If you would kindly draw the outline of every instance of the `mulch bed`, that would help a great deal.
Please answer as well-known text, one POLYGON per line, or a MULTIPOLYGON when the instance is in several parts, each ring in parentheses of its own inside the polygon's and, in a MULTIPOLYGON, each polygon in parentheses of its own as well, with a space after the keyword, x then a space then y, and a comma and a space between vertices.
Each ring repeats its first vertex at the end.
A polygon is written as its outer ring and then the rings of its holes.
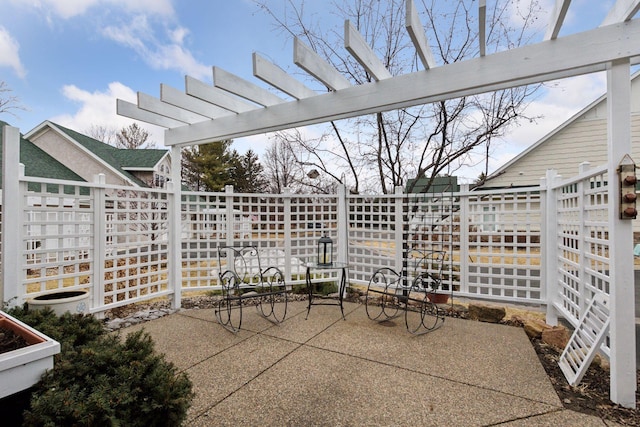
MULTIPOLYGON (((640 426, 640 410, 628 409, 615 404, 609 399, 610 387, 610 372, 593 362, 580 383, 574 387, 568 384, 558 364, 559 352, 554 348, 542 342, 538 339, 531 339, 532 344, 542 364, 564 407, 571 410, 592 415, 624 425, 635 426, 640 426)), ((640 387, 636 388, 636 402, 640 402, 640 387)), ((639 378, 637 370, 636 375, 637 384, 640 384, 639 378)))
POLYGON ((13 331, 8 329, 0 328, 0 354, 18 349, 29 345, 24 338, 18 335, 13 331))

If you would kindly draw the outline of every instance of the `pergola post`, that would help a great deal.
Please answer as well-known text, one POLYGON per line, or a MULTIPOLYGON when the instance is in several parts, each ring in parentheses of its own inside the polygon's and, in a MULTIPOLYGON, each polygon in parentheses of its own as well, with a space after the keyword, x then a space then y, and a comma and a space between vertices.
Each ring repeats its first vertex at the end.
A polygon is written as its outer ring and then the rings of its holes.
POLYGON ((628 59, 621 59, 611 63, 607 73, 608 144, 609 220, 610 299, 611 322, 610 327, 610 362, 611 366, 610 377, 610 397, 613 402, 629 408, 635 408, 636 380, 635 311, 634 283, 633 236, 632 221, 620 219, 620 182, 617 170, 619 163, 623 157, 631 152, 631 104, 630 63, 628 59))
POLYGON ((24 166, 20 164, 20 133, 18 128, 4 125, 2 135, 2 146, 3 150, 2 163, 2 219, 1 223, 2 241, 2 282, 0 286, 0 308, 5 302, 14 305, 23 301, 16 301, 19 293, 18 288, 22 282, 20 275, 22 263, 20 259, 22 255, 21 247, 22 215, 19 211, 22 201, 20 190, 20 178, 24 176, 24 166))
POLYGON ((169 288, 173 289, 172 308, 177 309, 181 307, 182 275, 182 229, 181 225, 182 207, 181 176, 181 148, 175 146, 171 148, 171 180, 166 187, 171 193, 168 198, 169 204, 168 232, 169 244, 168 252, 169 262, 169 269, 168 276, 169 288))
POLYGON ((557 229, 557 200, 555 191, 553 191, 553 185, 560 177, 554 169, 548 169, 545 176, 541 181, 540 187, 545 190, 541 199, 542 211, 541 246, 543 249, 541 260, 541 278, 545 284, 542 289, 544 293, 543 297, 546 301, 546 322, 554 326, 558 324, 558 312, 555 306, 558 292, 558 282, 557 272, 555 267, 558 254, 557 229))

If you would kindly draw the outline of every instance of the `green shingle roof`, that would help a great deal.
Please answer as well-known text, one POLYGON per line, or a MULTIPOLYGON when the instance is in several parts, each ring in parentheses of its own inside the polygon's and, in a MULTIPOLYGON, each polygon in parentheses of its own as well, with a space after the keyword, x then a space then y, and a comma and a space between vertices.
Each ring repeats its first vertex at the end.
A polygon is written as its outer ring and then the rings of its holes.
MULTIPOLYGON (((22 133, 20 136, 20 162, 25 165, 25 175, 28 176, 66 180, 85 182, 85 180, 44 151, 28 140, 23 138, 22 133)), ((0 120, 0 142, 2 138, 3 127, 10 124, 0 120)), ((0 143, 0 170, 2 163, 2 147, 0 143)), ((0 189, 2 185, 2 177, 0 173, 0 189)))

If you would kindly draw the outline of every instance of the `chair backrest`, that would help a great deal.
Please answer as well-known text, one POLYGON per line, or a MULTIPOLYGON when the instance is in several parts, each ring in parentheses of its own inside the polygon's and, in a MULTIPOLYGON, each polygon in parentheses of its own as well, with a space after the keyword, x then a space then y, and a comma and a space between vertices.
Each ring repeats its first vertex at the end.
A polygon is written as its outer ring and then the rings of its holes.
POLYGON ((220 278, 231 271, 238 280, 246 284, 256 284, 263 281, 262 274, 262 270, 260 262, 259 252, 256 246, 218 246, 218 264, 220 278))

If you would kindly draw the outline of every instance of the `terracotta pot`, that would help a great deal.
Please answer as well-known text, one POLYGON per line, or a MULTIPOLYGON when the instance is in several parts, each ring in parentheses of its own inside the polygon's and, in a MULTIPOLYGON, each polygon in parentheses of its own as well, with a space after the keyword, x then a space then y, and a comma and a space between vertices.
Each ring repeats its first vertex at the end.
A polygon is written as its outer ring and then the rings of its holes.
POLYGON ((449 298, 449 294, 443 293, 429 293, 428 292, 427 297, 429 301, 435 304, 445 304, 447 303, 449 298))

